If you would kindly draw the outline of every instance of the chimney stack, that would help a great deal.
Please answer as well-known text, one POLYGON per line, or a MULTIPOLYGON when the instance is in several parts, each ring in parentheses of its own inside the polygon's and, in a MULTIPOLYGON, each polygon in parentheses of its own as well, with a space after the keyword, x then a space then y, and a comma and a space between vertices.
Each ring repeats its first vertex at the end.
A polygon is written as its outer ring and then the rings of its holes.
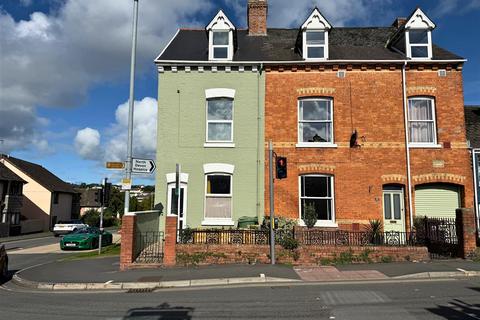
POLYGON ((393 23, 392 26, 393 26, 398 29, 403 26, 407 23, 407 18, 402 17, 398 17, 393 23))
POLYGON ((267 35, 267 21, 268 5, 267 0, 248 0, 248 11, 247 9, 249 36, 263 36, 267 35))

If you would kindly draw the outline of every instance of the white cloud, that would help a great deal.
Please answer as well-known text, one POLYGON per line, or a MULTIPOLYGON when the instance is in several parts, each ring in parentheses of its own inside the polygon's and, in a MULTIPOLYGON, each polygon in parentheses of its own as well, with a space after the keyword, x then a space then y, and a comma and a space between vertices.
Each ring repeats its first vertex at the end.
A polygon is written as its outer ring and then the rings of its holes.
MULTIPOLYGON (((7 12, 0 10, 0 139, 7 140, 1 148, 9 151, 32 147, 38 141, 41 134, 38 129, 36 107, 70 107, 77 106, 85 101, 89 89, 98 84, 124 81, 128 81, 130 55, 133 0, 66 0, 49 14, 35 12, 27 20, 15 21, 7 12), (10 118, 2 117, 7 113, 10 118)), ((180 25, 187 26, 199 23, 193 18, 198 14, 210 9, 212 0, 178 0, 174 1, 142 0, 139 5, 138 41, 137 50, 137 75, 154 70, 153 60, 180 25)), ((23 0, 21 5, 30 5, 31 1, 23 0)))
POLYGON ((472 10, 476 10, 480 9, 480 0, 439 0, 436 6, 432 11, 432 16, 437 17, 442 17, 448 15, 452 15, 465 14, 471 12, 472 10))
POLYGON ((88 127, 78 131, 75 138, 74 142, 77 153, 83 158, 88 159, 98 159, 100 155, 99 149, 100 143, 100 135, 99 131, 88 127))
MULTIPOLYGON (((128 120, 128 101, 118 106, 115 113, 115 122, 101 134, 105 137, 105 143, 101 145, 100 140, 101 133, 97 129, 86 128, 78 131, 75 140, 75 145, 77 153, 84 159, 97 160, 102 162, 107 161, 125 161, 127 148, 128 120)), ((155 158, 157 138, 157 102, 154 98, 146 97, 139 101, 135 101, 134 108, 133 156, 143 158, 155 158)))

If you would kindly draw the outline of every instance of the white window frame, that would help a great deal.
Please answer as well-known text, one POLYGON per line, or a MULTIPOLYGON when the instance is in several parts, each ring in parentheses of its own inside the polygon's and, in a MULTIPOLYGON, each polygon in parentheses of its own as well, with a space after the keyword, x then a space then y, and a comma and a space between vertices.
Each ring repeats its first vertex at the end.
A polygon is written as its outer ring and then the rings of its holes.
POLYGON ((306 29, 303 33, 303 57, 305 60, 314 61, 320 61, 327 60, 328 56, 328 31, 324 29, 306 29), (307 44, 307 33, 309 33, 310 32, 323 32, 324 34, 324 44, 307 44), (324 49, 324 56, 322 57, 312 57, 312 58, 308 56, 308 48, 310 48, 311 47, 323 47, 324 49))
POLYGON ((235 169, 234 165, 229 164, 217 163, 210 163, 203 166, 205 175, 204 180, 204 218, 201 224, 205 226, 234 226, 235 224, 233 220, 233 174, 235 169), (206 200, 208 196, 223 197, 231 199, 231 207, 230 218, 212 218, 206 217, 206 200), (208 180, 208 176, 230 176, 230 195, 221 195, 207 194, 208 180))
POLYGON ((331 148, 335 148, 338 146, 333 142, 335 141, 334 134, 334 103, 333 98, 327 97, 307 97, 305 98, 299 98, 297 101, 297 142, 296 147, 316 147, 331 148), (330 102, 330 108, 331 120, 300 120, 300 106, 302 101, 316 101, 318 100, 326 101, 330 102), (331 141, 327 142, 303 142, 303 133, 300 127, 300 122, 327 123, 331 123, 331 141))
POLYGON ((410 29, 405 32, 406 49, 407 51, 407 57, 412 59, 413 60, 430 60, 432 57, 432 46, 431 31, 427 29, 410 29), (427 32, 427 36, 428 42, 425 44, 412 44, 410 41, 410 31, 422 31, 427 32), (413 57, 412 54, 412 47, 427 47, 427 57, 413 57))
POLYGON ((210 55, 210 59, 208 60, 223 61, 227 61, 232 60, 233 54, 233 32, 229 30, 212 30, 208 33, 210 33, 210 39, 209 41, 211 50, 209 50, 210 55), (221 32, 228 33, 228 41, 227 45, 214 45, 213 42, 213 37, 215 32, 221 32), (215 48, 227 48, 227 57, 223 58, 219 58, 215 57, 215 48))
POLYGON ((306 226, 302 218, 302 199, 324 199, 331 200, 331 220, 317 220, 315 226, 320 227, 328 227, 337 228, 338 224, 336 223, 335 206, 335 192, 334 185, 335 187, 334 179, 334 175, 318 174, 307 174, 303 175, 299 175, 298 180, 298 207, 299 221, 299 225, 306 226), (332 193, 331 197, 302 197, 302 177, 326 177, 330 179, 330 186, 332 193))
POLYGON ((408 128, 405 129, 408 130, 409 147, 416 148, 441 148, 441 145, 438 144, 437 130, 436 111, 435 99, 431 97, 425 96, 411 96, 413 97, 408 97, 407 101, 408 123, 408 128), (411 138, 410 125, 411 122, 433 122, 433 142, 411 142, 411 138), (412 120, 410 113, 410 100, 430 100, 432 108, 432 116, 433 120, 412 120))
POLYGON ((234 140, 234 122, 235 100, 235 95, 236 91, 234 89, 220 88, 214 88, 205 90, 206 103, 205 108, 205 125, 206 123, 205 132, 205 142, 204 147, 223 148, 231 148, 235 147, 234 140), (217 99, 218 98, 226 98, 232 100, 232 116, 231 120, 208 120, 208 110, 209 100, 217 99), (222 141, 218 140, 209 140, 208 134, 209 124, 212 123, 231 123, 231 140, 222 141))

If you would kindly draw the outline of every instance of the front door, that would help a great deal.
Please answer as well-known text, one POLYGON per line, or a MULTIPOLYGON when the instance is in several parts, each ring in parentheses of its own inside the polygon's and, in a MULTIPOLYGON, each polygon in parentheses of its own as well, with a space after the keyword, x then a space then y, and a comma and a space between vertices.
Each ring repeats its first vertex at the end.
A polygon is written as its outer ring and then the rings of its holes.
POLYGON ((177 229, 184 229, 186 225, 186 215, 187 201, 186 203, 187 197, 187 185, 182 183, 180 187, 180 202, 178 197, 175 193, 175 184, 170 184, 168 187, 168 199, 169 199, 167 211, 169 215, 178 215, 178 222, 177 229), (179 202, 180 204, 180 211, 177 210, 179 202))
POLYGON ((391 188, 387 188, 383 190, 383 208, 384 230, 386 232, 394 231, 401 232, 405 232, 405 216, 404 203, 403 190, 400 188, 393 187, 391 188))

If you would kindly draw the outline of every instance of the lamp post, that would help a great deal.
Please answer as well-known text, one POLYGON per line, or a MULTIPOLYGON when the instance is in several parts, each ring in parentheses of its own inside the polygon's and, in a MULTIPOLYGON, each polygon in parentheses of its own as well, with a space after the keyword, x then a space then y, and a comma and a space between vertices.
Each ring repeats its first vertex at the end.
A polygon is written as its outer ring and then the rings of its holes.
MULTIPOLYGON (((132 155, 133 133, 134 104, 134 90, 135 68, 136 54, 137 32, 138 8, 138 0, 134 0, 134 5, 132 33, 131 63, 130 76, 130 85, 129 102, 128 125, 127 157, 125 172, 125 178, 130 181, 132 174, 132 155)), ((128 214, 129 210, 130 190, 125 190, 124 214, 128 214)))

